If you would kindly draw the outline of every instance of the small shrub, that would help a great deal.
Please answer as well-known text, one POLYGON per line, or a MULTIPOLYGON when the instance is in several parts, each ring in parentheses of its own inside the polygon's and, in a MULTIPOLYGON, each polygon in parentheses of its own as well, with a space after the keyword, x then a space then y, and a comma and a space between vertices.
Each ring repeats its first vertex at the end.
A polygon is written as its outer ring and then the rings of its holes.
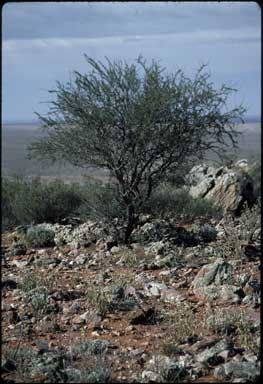
POLYGON ((110 293, 105 291, 100 287, 91 287, 87 292, 87 298, 90 305, 96 308, 99 312, 102 317, 105 317, 107 313, 111 312, 112 308, 113 308, 111 300, 111 295, 110 293))
POLYGON ((36 224, 46 222, 54 223, 59 222, 66 217, 73 215, 82 202, 82 191, 81 187, 75 184, 71 185, 67 185, 60 181, 55 181, 48 183, 43 183, 37 178, 31 180, 27 180, 20 177, 16 177, 11 179, 4 178, 2 181, 2 199, 1 203, 2 213, 2 226, 7 229, 13 226, 35 223, 36 224))
POLYGON ((41 286, 30 290, 30 291, 26 292, 25 297, 26 302, 30 304, 32 308, 35 317, 38 318, 47 313, 48 313, 49 301, 49 293, 46 287, 41 286))
POLYGON ((25 236, 26 243, 31 247, 37 248, 54 246, 55 244, 54 240, 55 236, 55 235, 54 231, 48 229, 43 226, 36 226, 28 229, 25 236))
POLYGON ((22 280, 21 287, 21 288, 25 293, 31 291, 31 290, 36 288, 39 284, 39 279, 36 274, 35 274, 31 272, 27 272, 24 276, 22 280))
POLYGON ((224 226, 225 236, 225 240, 222 246, 222 250, 225 256, 237 259, 244 260, 244 246, 250 243, 255 241, 259 241, 260 232, 261 226, 261 203, 259 198, 257 205, 256 203, 251 209, 246 206, 245 210, 243 212, 236 222, 230 221, 224 226))
POLYGON ((248 318, 243 312, 238 313, 236 312, 231 312, 227 309, 218 309, 207 313, 205 321, 205 326, 210 330, 218 334, 227 336, 232 334, 236 335, 237 338, 241 347, 251 352, 258 352, 258 348, 255 343, 255 332, 258 330, 253 321, 248 318))
POLYGON ((222 218, 222 209, 211 202, 204 199, 195 199, 190 196, 187 190, 183 188, 177 189, 169 184, 164 184, 155 191, 154 191, 147 203, 144 207, 144 211, 153 215, 160 217, 183 216, 186 221, 191 221, 200 216, 210 218, 212 217, 217 218, 222 218))
POLYGON ((54 273, 47 272, 49 273, 47 275, 39 274, 37 270, 35 271, 26 271, 24 275, 23 276, 20 286, 21 290, 25 293, 29 292, 34 289, 38 287, 44 287, 49 290, 53 289, 54 288, 54 284, 56 284, 56 280, 54 274, 54 273))
POLYGON ((139 303, 135 297, 130 297, 125 295, 125 289, 128 283, 128 282, 121 279, 116 281, 108 286, 103 288, 97 287, 90 287, 87 292, 87 298, 90 304, 99 311, 100 315, 104 318, 107 313, 111 313, 117 310, 120 311, 128 311, 134 308, 139 303))
POLYGON ((205 242, 211 242, 216 240, 217 238, 217 230, 213 227, 207 224, 204 224, 204 225, 192 227, 192 231, 197 234, 198 237, 200 237, 201 241, 205 242))
POLYGON ((79 213, 85 218, 87 217, 91 219, 104 221, 111 223, 114 218, 125 219, 125 207, 121 201, 118 198, 117 190, 115 185, 111 183, 104 183, 100 181, 91 180, 83 189, 83 203, 79 209, 79 213))
POLYGON ((251 176, 253 180, 254 190, 254 195, 256 200, 261 197, 261 159, 257 157, 253 158, 255 159, 251 159, 250 164, 249 170, 248 172, 250 176, 251 176))
POLYGON ((21 238, 16 241, 13 242, 11 248, 15 256, 16 255, 22 255, 26 254, 27 248, 27 246, 24 240, 24 239, 21 238))
POLYGON ((127 249, 123 249, 123 251, 121 254, 121 264, 130 268, 133 268, 139 265, 138 264, 139 260, 141 260, 141 256, 139 259, 136 251, 126 248, 127 249))
POLYGON ((193 310, 190 305, 186 302, 181 302, 183 303, 178 304, 175 312, 170 312, 169 315, 170 319, 168 320, 170 325, 169 328, 169 332, 171 336, 171 340, 173 344, 176 342, 183 342, 187 337, 195 335, 197 328, 197 321, 194 314, 193 310))

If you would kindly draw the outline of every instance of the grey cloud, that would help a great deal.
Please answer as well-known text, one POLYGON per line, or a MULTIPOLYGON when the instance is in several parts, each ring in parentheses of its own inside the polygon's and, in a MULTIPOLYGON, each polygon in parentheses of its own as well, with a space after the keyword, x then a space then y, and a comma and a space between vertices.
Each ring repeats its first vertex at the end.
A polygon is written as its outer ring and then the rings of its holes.
POLYGON ((19 39, 61 37, 97 37, 123 35, 153 34, 203 30, 212 28, 226 28, 230 29, 253 26, 260 23, 260 12, 254 2, 234 3, 228 2, 224 3, 198 2, 187 3, 183 2, 112 2, 101 2, 66 3, 60 2, 22 3, 6 3, 2 11, 3 29, 3 39, 19 39))

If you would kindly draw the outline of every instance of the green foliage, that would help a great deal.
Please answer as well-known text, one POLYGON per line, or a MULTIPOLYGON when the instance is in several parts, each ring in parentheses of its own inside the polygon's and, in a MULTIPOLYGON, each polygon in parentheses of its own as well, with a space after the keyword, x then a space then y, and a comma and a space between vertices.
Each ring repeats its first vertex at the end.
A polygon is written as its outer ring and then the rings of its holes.
POLYGON ((165 217, 183 216, 184 220, 191 221, 200 216, 209 218, 213 217, 218 218, 222 217, 222 212, 221 208, 215 205, 211 202, 203 199, 195 199, 191 197, 185 189, 178 189, 170 184, 163 184, 157 189, 153 193, 151 197, 144 206, 144 210, 148 213, 150 213, 156 216, 165 217))
POLYGON ((54 231, 48 229, 43 226, 38 225, 40 226, 35 226, 28 229, 25 235, 25 240, 29 247, 37 248, 46 247, 50 247, 55 245, 54 241, 55 235, 54 231))
POLYGON ((55 181, 48 184, 43 183, 37 178, 30 181, 20 178, 9 179, 5 178, 2 181, 2 224, 4 228, 11 227, 17 225, 31 224, 32 223, 36 224, 46 222, 54 223, 59 222, 64 218, 73 214, 80 205, 82 201, 81 191, 79 186, 75 185, 67 185, 60 181, 55 181))
POLYGON ((39 276, 36 274, 31 272, 27 272, 23 278, 21 285, 21 288, 25 293, 30 291, 33 289, 37 288, 37 287, 39 284, 39 276))
POLYGON ((81 217, 86 218, 93 220, 98 220, 107 222, 111 223, 114 218, 123 219, 125 218, 125 207, 122 201, 119 200, 116 185, 109 182, 105 183, 96 180, 92 180, 83 187, 82 194, 83 201, 80 207, 77 211, 81 217))
POLYGON ((186 165, 194 160, 202 158, 204 153, 209 150, 220 154, 231 144, 236 147, 238 133, 235 128, 235 119, 242 119, 245 109, 241 105, 229 110, 227 103, 228 97, 234 90, 224 84, 216 90, 204 65, 199 69, 193 79, 186 77, 181 69, 173 74, 167 74, 155 59, 149 66, 141 56, 137 58, 135 65, 120 61, 103 63, 86 56, 91 71, 83 75, 75 71, 72 80, 65 84, 58 82, 56 89, 49 91, 55 96, 45 117, 38 114, 45 136, 29 145, 29 156, 42 160, 65 161, 79 167, 95 166, 108 169, 117 182, 118 199, 126 206, 126 225, 125 242, 127 242, 136 223, 142 206, 151 195, 153 190, 171 175, 171 170, 185 170, 186 165))
POLYGON ((258 157, 254 157, 249 163, 249 168, 250 168, 248 172, 250 176, 251 176, 253 180, 254 190, 254 195, 256 199, 260 198, 261 196, 261 159, 258 157))

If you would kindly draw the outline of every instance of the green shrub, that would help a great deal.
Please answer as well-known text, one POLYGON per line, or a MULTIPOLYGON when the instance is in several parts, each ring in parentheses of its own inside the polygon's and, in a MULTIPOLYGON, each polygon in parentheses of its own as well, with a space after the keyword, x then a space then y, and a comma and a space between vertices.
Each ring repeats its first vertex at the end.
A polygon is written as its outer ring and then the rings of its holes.
POLYGON ((204 242, 206 243, 214 241, 217 239, 217 230, 213 227, 207 224, 205 224, 200 226, 198 225, 194 225, 192 228, 192 232, 196 233, 199 238, 204 242))
POLYGON ((261 159, 257 157, 254 158, 250 160, 250 169, 248 173, 252 177, 254 186, 254 195, 257 200, 261 195, 261 159))
POLYGON ((32 223, 36 224, 46 222, 54 223, 59 222, 64 218, 74 214, 76 210, 82 203, 82 191, 79 185, 67 185, 60 181, 54 181, 47 184, 42 183, 37 177, 31 181, 16 177, 12 179, 2 179, 2 224, 4 229, 17 225, 31 224, 32 223))
POLYGON ((191 221, 196 218, 200 216, 210 218, 212 217, 219 218, 222 216, 222 209, 214 205, 213 203, 203 199, 195 199, 191 197, 185 189, 177 189, 169 184, 164 184, 154 192, 144 207, 144 211, 153 215, 162 217, 179 215, 180 216, 184 216, 184 219, 191 221))
POLYGON ((13 226, 18 225, 19 223, 14 207, 15 202, 17 195, 22 195, 25 185, 22 178, 15 177, 17 178, 11 180, 7 178, 2 178, 1 199, 2 223, 2 228, 9 228, 13 226))
POLYGON ((103 221, 110 222, 115 218, 123 219, 125 216, 125 206, 118 198, 116 185, 109 182, 105 183, 95 180, 91 180, 83 189, 83 203, 78 211, 82 215, 83 219, 87 217, 94 220, 99 220, 103 221))
POLYGON ((41 247, 45 247, 54 246, 55 244, 54 239, 55 235, 54 231, 48 229, 43 226, 38 226, 32 227, 27 230, 25 237, 26 242, 28 246, 36 248, 41 247))

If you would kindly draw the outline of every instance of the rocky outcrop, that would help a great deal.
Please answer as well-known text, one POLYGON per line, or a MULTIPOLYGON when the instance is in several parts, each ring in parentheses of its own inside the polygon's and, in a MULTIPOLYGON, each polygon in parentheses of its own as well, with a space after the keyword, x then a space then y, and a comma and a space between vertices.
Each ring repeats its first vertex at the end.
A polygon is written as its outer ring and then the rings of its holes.
POLYGON ((189 175, 188 179, 191 187, 189 192, 192 197, 197 198, 204 198, 212 201, 223 208, 224 213, 230 213, 235 215, 239 215, 245 203, 247 203, 249 207, 253 205, 254 200, 253 181, 247 172, 248 170, 248 161, 244 159, 237 162, 232 168, 224 167, 216 168, 208 166, 204 164, 193 167, 189 175))
POLYGON ((221 259, 217 259, 214 263, 205 265, 203 266, 196 276, 192 284, 193 292, 200 300, 213 300, 218 299, 223 302, 236 303, 240 301, 245 295, 241 288, 232 284, 233 276, 233 266, 229 263, 221 259))

